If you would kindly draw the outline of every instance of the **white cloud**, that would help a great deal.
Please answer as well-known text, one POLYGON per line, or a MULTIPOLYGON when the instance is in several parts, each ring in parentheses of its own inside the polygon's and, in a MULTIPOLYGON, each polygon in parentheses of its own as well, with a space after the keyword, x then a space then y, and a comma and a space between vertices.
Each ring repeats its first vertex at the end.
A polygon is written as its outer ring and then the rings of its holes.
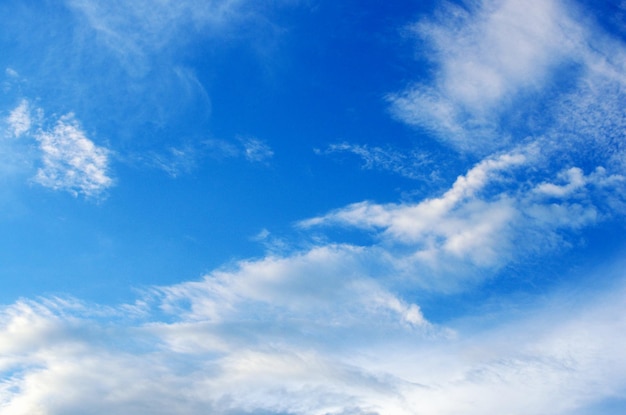
MULTIPOLYGON (((468 3, 465 8, 450 6, 434 21, 423 20, 413 27, 414 32, 425 39, 430 48, 430 57, 437 68, 432 83, 418 83, 402 92, 389 97, 395 115, 404 122, 431 130, 442 139, 460 149, 485 154, 508 144, 510 130, 503 129, 499 122, 503 114, 518 114, 519 99, 539 93, 554 71, 564 62, 583 60, 578 51, 582 46, 584 30, 571 19, 568 9, 557 0, 486 0, 476 3, 468 3)), ((532 116, 533 101, 526 99, 524 117, 532 116)))
POLYGON ((376 242, 370 248, 374 250, 383 249, 399 275, 404 275, 415 283, 445 290, 457 288, 460 281, 485 279, 505 265, 533 254, 546 253, 569 244, 563 239, 566 233, 582 229, 614 215, 624 215, 619 209, 624 201, 619 195, 623 193, 626 177, 618 174, 608 175, 604 168, 598 168, 586 176, 581 168, 573 167, 556 174, 556 182, 545 181, 545 173, 537 177, 525 173, 545 164, 545 156, 535 143, 512 152, 486 158, 456 180, 450 189, 441 196, 417 202, 379 204, 371 202, 360 202, 299 223, 300 227, 305 228, 333 225, 353 227, 373 233, 376 242))
POLYGON ((551 183, 543 183, 537 186, 535 190, 537 192, 548 196, 559 197, 564 197, 579 189, 585 185, 585 180, 584 175, 581 169, 575 167, 567 170, 559 174, 559 179, 566 181, 568 182, 563 185, 559 185, 551 183))
POLYGON ((12 78, 16 78, 19 77, 19 73, 13 69, 11 68, 7 68, 5 69, 5 73, 8 77, 12 78))
POLYGON ((95 144, 87 137, 72 113, 59 118, 53 129, 46 131, 37 132, 36 138, 42 152, 42 165, 34 179, 37 183, 55 190, 66 190, 75 195, 82 194, 89 197, 98 195, 113 184, 112 180, 108 174, 108 150, 95 144))
POLYGON ((32 134, 33 126, 38 124, 40 114, 40 110, 31 107, 30 103, 26 100, 21 100, 19 104, 9 112, 8 117, 3 117, 0 121, 0 177, 6 190, 7 180, 12 181, 17 178, 21 180, 32 171, 34 161, 37 156, 31 145, 32 141, 32 134))
POLYGON ((29 131, 31 127, 31 119, 29 105, 27 100, 22 100, 18 106, 10 113, 7 120, 10 128, 14 137, 19 137, 29 131))
MULTIPOLYGON (((485 157, 440 196, 413 203, 380 204, 363 201, 301 223, 303 227, 338 224, 371 231, 377 237, 369 247, 333 244, 238 263, 212 272, 201 281, 152 288, 139 303, 153 305, 142 315, 124 313, 130 306, 97 314, 86 307, 59 301, 24 301, 0 308, 0 415, 111 414, 262 414, 331 415, 500 413, 504 409, 513 414, 572 414, 606 398, 626 395, 626 328, 622 286, 593 298, 587 295, 563 307, 560 297, 543 306, 529 306, 525 318, 507 318, 505 307, 488 329, 478 317, 464 322, 448 322, 450 329, 432 324, 408 293, 402 297, 393 288, 398 279, 406 276, 412 292, 424 282, 446 288, 465 278, 483 279, 518 256, 561 245, 562 230, 574 231, 602 219, 604 215, 624 213, 616 205, 626 182, 619 169, 621 92, 599 101, 595 74, 587 92, 570 95, 569 109, 581 108, 572 134, 581 134, 585 125, 597 140, 615 140, 598 147, 608 150, 591 166, 610 164, 591 171, 563 146, 582 142, 560 136, 560 127, 514 150, 485 157), (611 119, 602 125, 602 111, 591 115, 590 107, 603 109, 607 101, 611 119), (555 154, 571 156, 553 162, 555 154)), ((410 112, 399 115, 445 134, 460 132, 452 141, 475 151, 477 144, 461 142, 476 132, 494 132, 490 111, 521 91, 537 87, 553 63, 551 54, 564 45, 555 2, 489 2, 473 24, 469 15, 461 17, 460 44, 448 46, 450 25, 420 27, 441 49, 442 73, 435 87, 420 86, 394 98, 410 112), (435 122, 419 118, 424 110, 435 122), (466 49, 472 57, 464 63, 466 49)), ((36 180, 47 187, 93 196, 110 186, 107 151, 92 142, 71 115, 60 118, 54 128, 36 133, 45 160, 36 180)), ((127 21, 101 16, 99 10, 117 6, 157 32, 167 29, 173 18, 192 3, 158 2, 146 17, 138 11, 149 3, 101 5, 84 1, 73 4, 94 9, 94 24, 112 42, 127 21)), ((216 148, 227 157, 244 156, 251 161, 265 161, 273 152, 262 142, 253 138, 237 147, 215 140, 216 148)), ((371 148, 347 147, 373 165, 397 168, 395 157, 371 148)), ((160 167, 178 173, 192 154, 176 147, 160 167)), ((555 118, 564 126, 570 113, 555 118)), ((611 70, 603 70, 604 78, 618 76, 611 70)))
MULTIPOLYGON (((336 223, 365 228, 383 229, 385 234, 391 239, 408 243, 414 243, 423 239, 432 232, 436 234, 446 234, 442 227, 447 228, 449 223, 455 223, 449 227, 454 228, 461 223, 461 217, 473 213, 482 214, 488 205, 475 198, 476 194, 491 182, 497 181, 500 172, 526 164, 526 156, 520 152, 487 159, 478 164, 465 175, 458 178, 450 190, 444 193, 441 197, 428 199, 416 204, 395 204, 381 205, 364 202, 358 203, 336 211, 324 216, 303 221, 300 226, 308 227, 325 223, 336 223), (452 220, 460 211, 458 221, 452 220), (482 206, 474 206, 479 202, 482 206)), ((506 200, 501 200, 491 207, 499 206, 506 210, 506 200)))
POLYGON ((219 322, 240 318, 240 310, 256 309, 274 315, 280 320, 279 314, 299 316, 323 324, 329 319, 359 318, 369 313, 380 314, 389 313, 390 320, 417 326, 427 325, 416 305, 408 304, 397 298, 370 278, 368 268, 369 254, 362 249, 346 245, 316 247, 287 257, 269 256, 261 260, 240 262, 235 270, 214 271, 201 282, 193 282, 162 288, 156 292, 162 299, 164 308, 167 312, 186 316, 190 320, 205 320, 219 322))
POLYGON ((72 113, 68 114, 57 119, 52 129, 46 126, 50 121, 42 109, 34 106, 26 99, 22 99, 17 107, 12 110, 6 118, 2 120, 7 129, 4 139, 0 144, 0 156, 3 161, 3 176, 17 176, 34 174, 33 181, 48 188, 67 191, 75 195, 81 194, 88 197, 98 196, 114 183, 109 176, 109 150, 93 143, 85 134, 72 113), (38 163, 39 167, 35 173, 34 169, 38 163))

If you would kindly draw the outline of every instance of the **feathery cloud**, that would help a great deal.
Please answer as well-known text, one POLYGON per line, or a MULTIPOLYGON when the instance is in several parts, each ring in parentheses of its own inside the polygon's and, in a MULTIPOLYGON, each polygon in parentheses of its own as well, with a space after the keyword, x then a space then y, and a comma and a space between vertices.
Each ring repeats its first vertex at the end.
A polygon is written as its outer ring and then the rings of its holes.
POLYGON ((257 138, 251 137, 243 137, 239 139, 243 147, 243 154, 245 158, 249 161, 254 162, 264 162, 273 157, 274 152, 266 143, 261 140, 257 138))
MULTIPOLYGON (((567 8, 558 0, 524 2, 516 0, 495 1, 487 0, 482 2, 467 4, 467 8, 449 5, 436 20, 424 20, 414 25, 412 31, 424 39, 436 68, 432 82, 418 82, 401 92, 389 96, 394 114, 404 122, 431 130, 437 136, 458 149, 483 154, 509 146, 512 139, 516 141, 514 128, 527 124, 537 109, 536 103, 549 99, 553 91, 548 91, 546 81, 569 65, 582 63, 587 47, 584 42, 585 29, 573 20, 567 8), (503 126, 502 119, 508 120, 503 126)), ((575 76, 567 73, 560 76, 575 76)))
POLYGON ((316 154, 351 153, 361 158, 363 162, 362 168, 370 170, 375 169, 389 171, 411 179, 431 179, 436 178, 437 174, 434 170, 434 161, 425 154, 415 150, 408 152, 401 151, 390 148, 386 148, 364 145, 352 144, 344 142, 330 145, 324 150, 315 149, 316 154), (428 174, 423 173, 426 169, 430 170, 428 174))
POLYGON ((42 165, 39 169, 34 179, 37 183, 55 190, 65 190, 75 195, 82 194, 88 197, 97 196, 114 184, 108 174, 108 152, 105 148, 95 145, 85 134, 73 114, 67 114, 59 119, 53 129, 46 131, 39 131, 36 135, 42 154, 42 165))

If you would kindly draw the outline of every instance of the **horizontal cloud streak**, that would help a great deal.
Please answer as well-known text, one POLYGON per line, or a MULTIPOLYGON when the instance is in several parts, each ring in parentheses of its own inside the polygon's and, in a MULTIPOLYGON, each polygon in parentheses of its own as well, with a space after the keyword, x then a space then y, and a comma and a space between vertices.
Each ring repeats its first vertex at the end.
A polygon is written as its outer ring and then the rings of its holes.
POLYGON ((430 159, 426 153, 421 153, 417 151, 406 152, 390 148, 372 147, 365 145, 352 144, 343 142, 345 143, 332 144, 324 150, 315 149, 316 154, 351 153, 361 158, 363 162, 363 168, 370 170, 380 170, 389 171, 411 179, 431 180, 437 177, 437 172, 433 170, 429 174, 425 174, 423 170, 430 169, 434 169, 434 161, 430 159))

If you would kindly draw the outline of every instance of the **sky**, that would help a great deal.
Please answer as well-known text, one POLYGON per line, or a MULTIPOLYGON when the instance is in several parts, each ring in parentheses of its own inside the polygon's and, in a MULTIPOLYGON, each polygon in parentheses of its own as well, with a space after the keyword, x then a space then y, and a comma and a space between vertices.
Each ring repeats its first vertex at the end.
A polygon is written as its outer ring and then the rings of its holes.
POLYGON ((341 0, 134 0, 1 1, 0 8, 0 415, 93 415, 127 413, 139 415, 485 415, 617 415, 626 412, 626 64, 626 1, 620 0, 341 0))

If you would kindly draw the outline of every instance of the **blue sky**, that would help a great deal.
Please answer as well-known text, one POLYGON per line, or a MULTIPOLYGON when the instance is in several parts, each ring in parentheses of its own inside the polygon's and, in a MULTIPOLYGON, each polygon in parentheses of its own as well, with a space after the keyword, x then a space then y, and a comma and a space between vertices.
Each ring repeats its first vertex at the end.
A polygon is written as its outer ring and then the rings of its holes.
POLYGON ((111 414, 335 415, 412 414, 622 414, 626 408, 625 229, 626 199, 626 5, 623 1, 507 0, 382 2, 307 0, 113 1, 77 0, 24 2, 9 0, 0 3, 0 235, 0 415, 111 414))

